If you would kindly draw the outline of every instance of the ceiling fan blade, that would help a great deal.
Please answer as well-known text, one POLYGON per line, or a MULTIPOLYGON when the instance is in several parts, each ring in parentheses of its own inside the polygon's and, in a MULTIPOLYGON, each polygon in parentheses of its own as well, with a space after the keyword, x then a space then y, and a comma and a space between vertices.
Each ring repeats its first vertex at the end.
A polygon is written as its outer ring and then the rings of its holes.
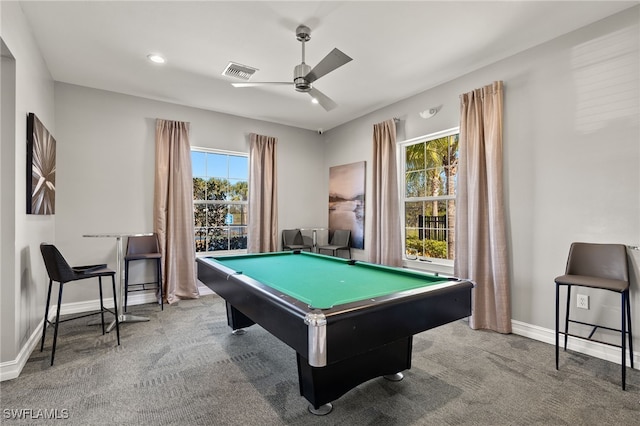
POLYGON ((233 83, 231 84, 235 87, 254 87, 258 86, 279 85, 293 85, 293 82, 245 82, 243 83, 233 83))
POLYGON ((311 88, 309 92, 308 92, 313 98, 317 100, 320 105, 327 111, 334 109, 338 105, 334 101, 315 88, 311 88))
POLYGON ((351 58, 336 48, 335 48, 326 56, 306 75, 305 79, 311 83, 332 71, 352 60, 351 58))

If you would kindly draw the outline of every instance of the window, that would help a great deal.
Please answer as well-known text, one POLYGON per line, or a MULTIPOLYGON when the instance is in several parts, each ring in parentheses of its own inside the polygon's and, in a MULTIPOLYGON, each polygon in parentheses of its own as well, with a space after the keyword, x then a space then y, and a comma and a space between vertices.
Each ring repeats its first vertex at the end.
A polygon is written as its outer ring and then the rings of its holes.
POLYGON ((403 215, 403 247, 406 260, 420 260, 453 266, 455 239, 455 204, 457 177, 459 128, 456 128, 406 141, 400 144, 403 193, 401 198, 403 215))
POLYGON ((240 153, 233 153, 196 148, 192 148, 191 156, 192 162, 195 235, 196 252, 240 251, 247 249, 247 227, 248 219, 247 215, 248 197, 248 155, 240 153))

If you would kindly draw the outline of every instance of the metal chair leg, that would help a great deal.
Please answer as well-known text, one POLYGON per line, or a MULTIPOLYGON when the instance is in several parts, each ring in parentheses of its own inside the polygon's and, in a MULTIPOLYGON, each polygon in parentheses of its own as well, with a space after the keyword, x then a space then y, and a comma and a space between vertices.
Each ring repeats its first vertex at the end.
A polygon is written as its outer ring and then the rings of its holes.
POLYGON ((157 280, 159 289, 160 297, 161 310, 163 311, 164 306, 163 295, 162 273, 162 270, 161 259, 157 259, 157 280))
POLYGON ((568 329, 571 300, 571 287, 569 284, 567 288, 566 313, 565 318, 564 350, 565 351, 567 350, 568 336, 568 329))
POLYGON ((627 323, 626 316, 626 300, 627 292, 623 291, 621 295, 621 334, 621 365, 622 375, 621 379, 622 383, 622 389, 625 390, 626 386, 626 343, 627 339, 626 328, 627 323))
POLYGON ((559 288, 559 284, 556 284, 556 293, 555 316, 555 350, 556 370, 560 369, 559 368, 559 288))
POLYGON ((40 351, 42 352, 43 351, 46 333, 46 330, 49 322, 48 319, 48 313, 50 305, 51 293, 53 281, 50 279, 49 283, 47 299, 45 309, 44 319, 43 326, 43 333, 42 335, 40 351))
POLYGON ((59 322, 60 318, 61 303, 64 283, 60 283, 58 300, 57 307, 56 319, 54 329, 54 334, 52 350, 51 361, 50 365, 53 367, 55 354, 57 339, 59 322))
POLYGON ((118 345, 120 345, 119 318, 117 307, 116 285, 115 282, 115 275, 112 275, 112 287, 114 303, 114 311, 116 328, 117 340, 118 345))
POLYGON ((125 267, 124 272, 125 270, 124 291, 124 295, 123 311, 127 313, 128 293, 128 288, 129 268, 129 260, 125 260, 125 267))
POLYGON ((634 354, 633 350, 632 323, 631 319, 630 302, 630 296, 628 291, 626 298, 627 320, 627 328, 628 340, 630 359, 630 367, 634 369, 634 365, 633 354, 634 354))
POLYGON ((99 282, 99 286, 100 306, 100 311, 101 319, 102 333, 104 336, 105 332, 104 309, 103 296, 101 275, 99 278, 98 276, 99 282))

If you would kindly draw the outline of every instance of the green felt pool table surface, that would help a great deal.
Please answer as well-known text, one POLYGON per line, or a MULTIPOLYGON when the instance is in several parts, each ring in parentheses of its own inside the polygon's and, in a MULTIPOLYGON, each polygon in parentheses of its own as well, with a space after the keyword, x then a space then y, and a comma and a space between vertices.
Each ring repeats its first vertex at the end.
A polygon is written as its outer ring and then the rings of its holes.
POLYGON ((448 279, 434 275, 405 269, 393 268, 362 262, 353 262, 346 259, 305 252, 276 252, 268 253, 208 258, 233 270, 305 303, 314 308, 321 309, 328 309, 334 306, 387 295, 394 293, 447 283, 448 279))

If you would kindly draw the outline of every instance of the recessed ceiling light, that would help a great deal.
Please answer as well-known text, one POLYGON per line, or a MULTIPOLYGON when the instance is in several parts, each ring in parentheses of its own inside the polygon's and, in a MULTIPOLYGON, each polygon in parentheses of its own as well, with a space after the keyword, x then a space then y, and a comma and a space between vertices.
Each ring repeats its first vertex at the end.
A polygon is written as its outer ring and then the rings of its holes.
POLYGON ((312 98, 311 101, 312 103, 317 104, 320 102, 315 98, 312 98))
POLYGON ((146 56, 150 61, 159 64, 164 64, 166 61, 164 57, 158 54, 150 54, 146 56))

